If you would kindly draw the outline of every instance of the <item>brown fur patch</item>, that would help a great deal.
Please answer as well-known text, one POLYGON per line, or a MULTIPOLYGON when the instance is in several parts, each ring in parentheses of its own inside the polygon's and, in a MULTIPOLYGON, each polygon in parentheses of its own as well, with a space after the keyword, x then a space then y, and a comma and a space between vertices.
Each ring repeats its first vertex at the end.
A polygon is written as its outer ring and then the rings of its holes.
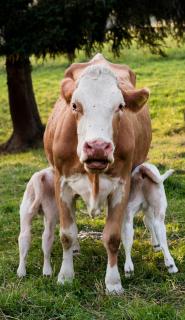
POLYGON ((94 199, 96 198, 99 192, 99 174, 88 174, 88 177, 92 185, 92 192, 94 199))
POLYGON ((70 249, 70 248, 72 245, 72 241, 71 237, 67 236, 66 234, 62 234, 61 239, 62 244, 64 249, 66 250, 70 249))
POLYGON ((93 194, 94 198, 96 198, 99 192, 99 175, 98 174, 94 174, 93 177, 93 183, 92 181, 93 185, 93 194))
POLYGON ((41 180, 44 184, 46 178, 44 173, 43 175, 42 173, 41 180))
POLYGON ((108 248, 112 254, 116 254, 119 248, 120 243, 120 239, 121 238, 117 237, 117 235, 111 235, 110 237, 107 246, 108 244, 108 248))

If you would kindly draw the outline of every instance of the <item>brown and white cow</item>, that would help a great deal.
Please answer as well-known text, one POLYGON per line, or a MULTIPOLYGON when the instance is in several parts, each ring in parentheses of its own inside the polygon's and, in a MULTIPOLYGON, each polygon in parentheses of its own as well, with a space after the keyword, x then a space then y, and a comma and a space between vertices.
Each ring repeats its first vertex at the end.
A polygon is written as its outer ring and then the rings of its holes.
POLYGON ((95 215, 103 204, 108 204, 107 218, 103 233, 103 240, 108 256, 108 261, 105 280, 107 292, 122 293, 122 287, 117 264, 117 258, 121 235, 121 228, 124 211, 128 201, 131 172, 133 168, 145 161, 151 141, 151 123, 146 103, 150 94, 147 88, 135 90, 135 76, 128 66, 109 63, 101 54, 97 54, 93 59, 86 63, 73 64, 66 70, 64 79, 61 86, 61 95, 54 108, 47 125, 44 138, 45 151, 49 162, 55 169, 55 192, 60 214, 61 234, 61 240, 63 248, 63 259, 61 269, 58 276, 58 282, 70 281, 74 278, 73 257, 73 245, 77 239, 77 229, 74 208, 75 195, 80 195, 86 203, 90 215, 95 215))

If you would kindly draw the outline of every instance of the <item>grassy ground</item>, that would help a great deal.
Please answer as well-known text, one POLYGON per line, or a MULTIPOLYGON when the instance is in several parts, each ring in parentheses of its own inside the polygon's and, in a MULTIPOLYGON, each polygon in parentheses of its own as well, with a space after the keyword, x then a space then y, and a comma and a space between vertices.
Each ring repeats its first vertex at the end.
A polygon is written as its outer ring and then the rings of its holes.
MULTIPOLYGON (((182 112, 185 107, 184 81, 185 77, 185 46, 181 48, 167 49, 168 56, 164 58, 153 56, 147 51, 133 48, 124 51, 119 59, 113 59, 107 50, 104 54, 112 60, 130 65, 137 74, 138 87, 146 86, 151 89, 150 108, 153 127, 153 140, 149 156, 150 161, 158 165, 162 172, 168 168, 175 168, 176 172, 166 183, 166 190, 169 204, 167 212, 166 223, 170 249, 176 261, 179 271, 177 275, 169 276, 164 266, 162 254, 153 252, 149 242, 149 236, 143 225, 141 216, 137 217, 135 223, 135 238, 133 250, 133 258, 135 265, 135 276, 130 279, 125 279, 123 266, 124 256, 121 249, 119 264, 125 295, 118 297, 105 296, 104 291, 104 280, 106 264, 106 255, 101 241, 88 239, 81 241, 81 255, 75 259, 76 278, 73 284, 62 287, 56 284, 56 278, 60 267, 62 252, 58 237, 58 230, 56 230, 56 239, 52 255, 52 262, 54 270, 54 274, 50 279, 42 277, 42 260, 41 244, 42 222, 39 218, 35 220, 33 227, 33 241, 28 260, 27 277, 21 280, 17 279, 16 274, 18 263, 18 252, 17 241, 19 230, 19 204, 26 184, 32 173, 39 169, 48 166, 42 150, 32 150, 21 154, 1 156, 0 161, 0 260, 0 319, 43 320, 71 319, 86 320, 96 319, 157 320, 185 320, 185 178, 185 135, 182 129, 183 121, 183 116, 182 112)), ((58 58, 54 61, 49 59, 45 63, 33 60, 33 82, 39 108, 43 121, 46 122, 48 115, 59 92, 59 84, 68 62, 63 58, 58 58)), ((8 107, 4 62, 0 60, 0 143, 6 140, 11 132, 11 125, 8 107)), ((79 230, 85 230, 89 229, 101 231, 104 224, 104 217, 96 220, 91 220, 80 212, 77 219, 79 230)), ((84 60, 82 53, 77 60, 84 60)), ((78 202, 79 211, 83 204, 78 202)))

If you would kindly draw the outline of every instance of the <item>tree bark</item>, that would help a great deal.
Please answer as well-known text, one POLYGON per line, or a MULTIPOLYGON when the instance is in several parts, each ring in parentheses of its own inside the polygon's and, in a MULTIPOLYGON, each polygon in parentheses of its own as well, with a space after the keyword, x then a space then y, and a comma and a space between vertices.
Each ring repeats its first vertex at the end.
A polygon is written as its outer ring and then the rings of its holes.
POLYGON ((9 57, 6 57, 6 62, 7 80, 9 101, 11 117, 13 125, 13 132, 10 138, 7 142, 0 146, 0 151, 7 152, 13 152, 22 151, 28 148, 32 147, 36 147, 40 145, 43 137, 44 127, 41 122, 41 120, 38 111, 34 94, 31 76, 31 67, 30 63, 29 58, 19 58, 18 60, 14 60, 9 57))

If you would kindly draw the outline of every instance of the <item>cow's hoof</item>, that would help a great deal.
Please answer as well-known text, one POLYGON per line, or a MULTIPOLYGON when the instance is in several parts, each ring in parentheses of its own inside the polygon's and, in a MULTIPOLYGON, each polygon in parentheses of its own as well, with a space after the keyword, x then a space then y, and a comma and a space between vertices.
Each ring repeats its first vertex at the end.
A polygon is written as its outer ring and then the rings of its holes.
POLYGON ((179 272, 178 271, 178 269, 175 264, 173 265, 168 266, 168 272, 171 274, 179 272))
POLYGON ((120 295, 123 294, 124 290, 121 284, 122 283, 119 283, 115 284, 106 284, 106 294, 120 295))
POLYGON ((52 274, 52 269, 50 265, 44 265, 43 270, 43 276, 51 276, 52 274))
POLYGON ((17 271, 17 275, 20 279, 21 278, 26 276, 26 268, 24 267, 18 267, 17 271))
POLYGON ((59 273, 57 282, 60 284, 64 285, 66 283, 72 283, 74 278, 74 274, 69 274, 59 273))

